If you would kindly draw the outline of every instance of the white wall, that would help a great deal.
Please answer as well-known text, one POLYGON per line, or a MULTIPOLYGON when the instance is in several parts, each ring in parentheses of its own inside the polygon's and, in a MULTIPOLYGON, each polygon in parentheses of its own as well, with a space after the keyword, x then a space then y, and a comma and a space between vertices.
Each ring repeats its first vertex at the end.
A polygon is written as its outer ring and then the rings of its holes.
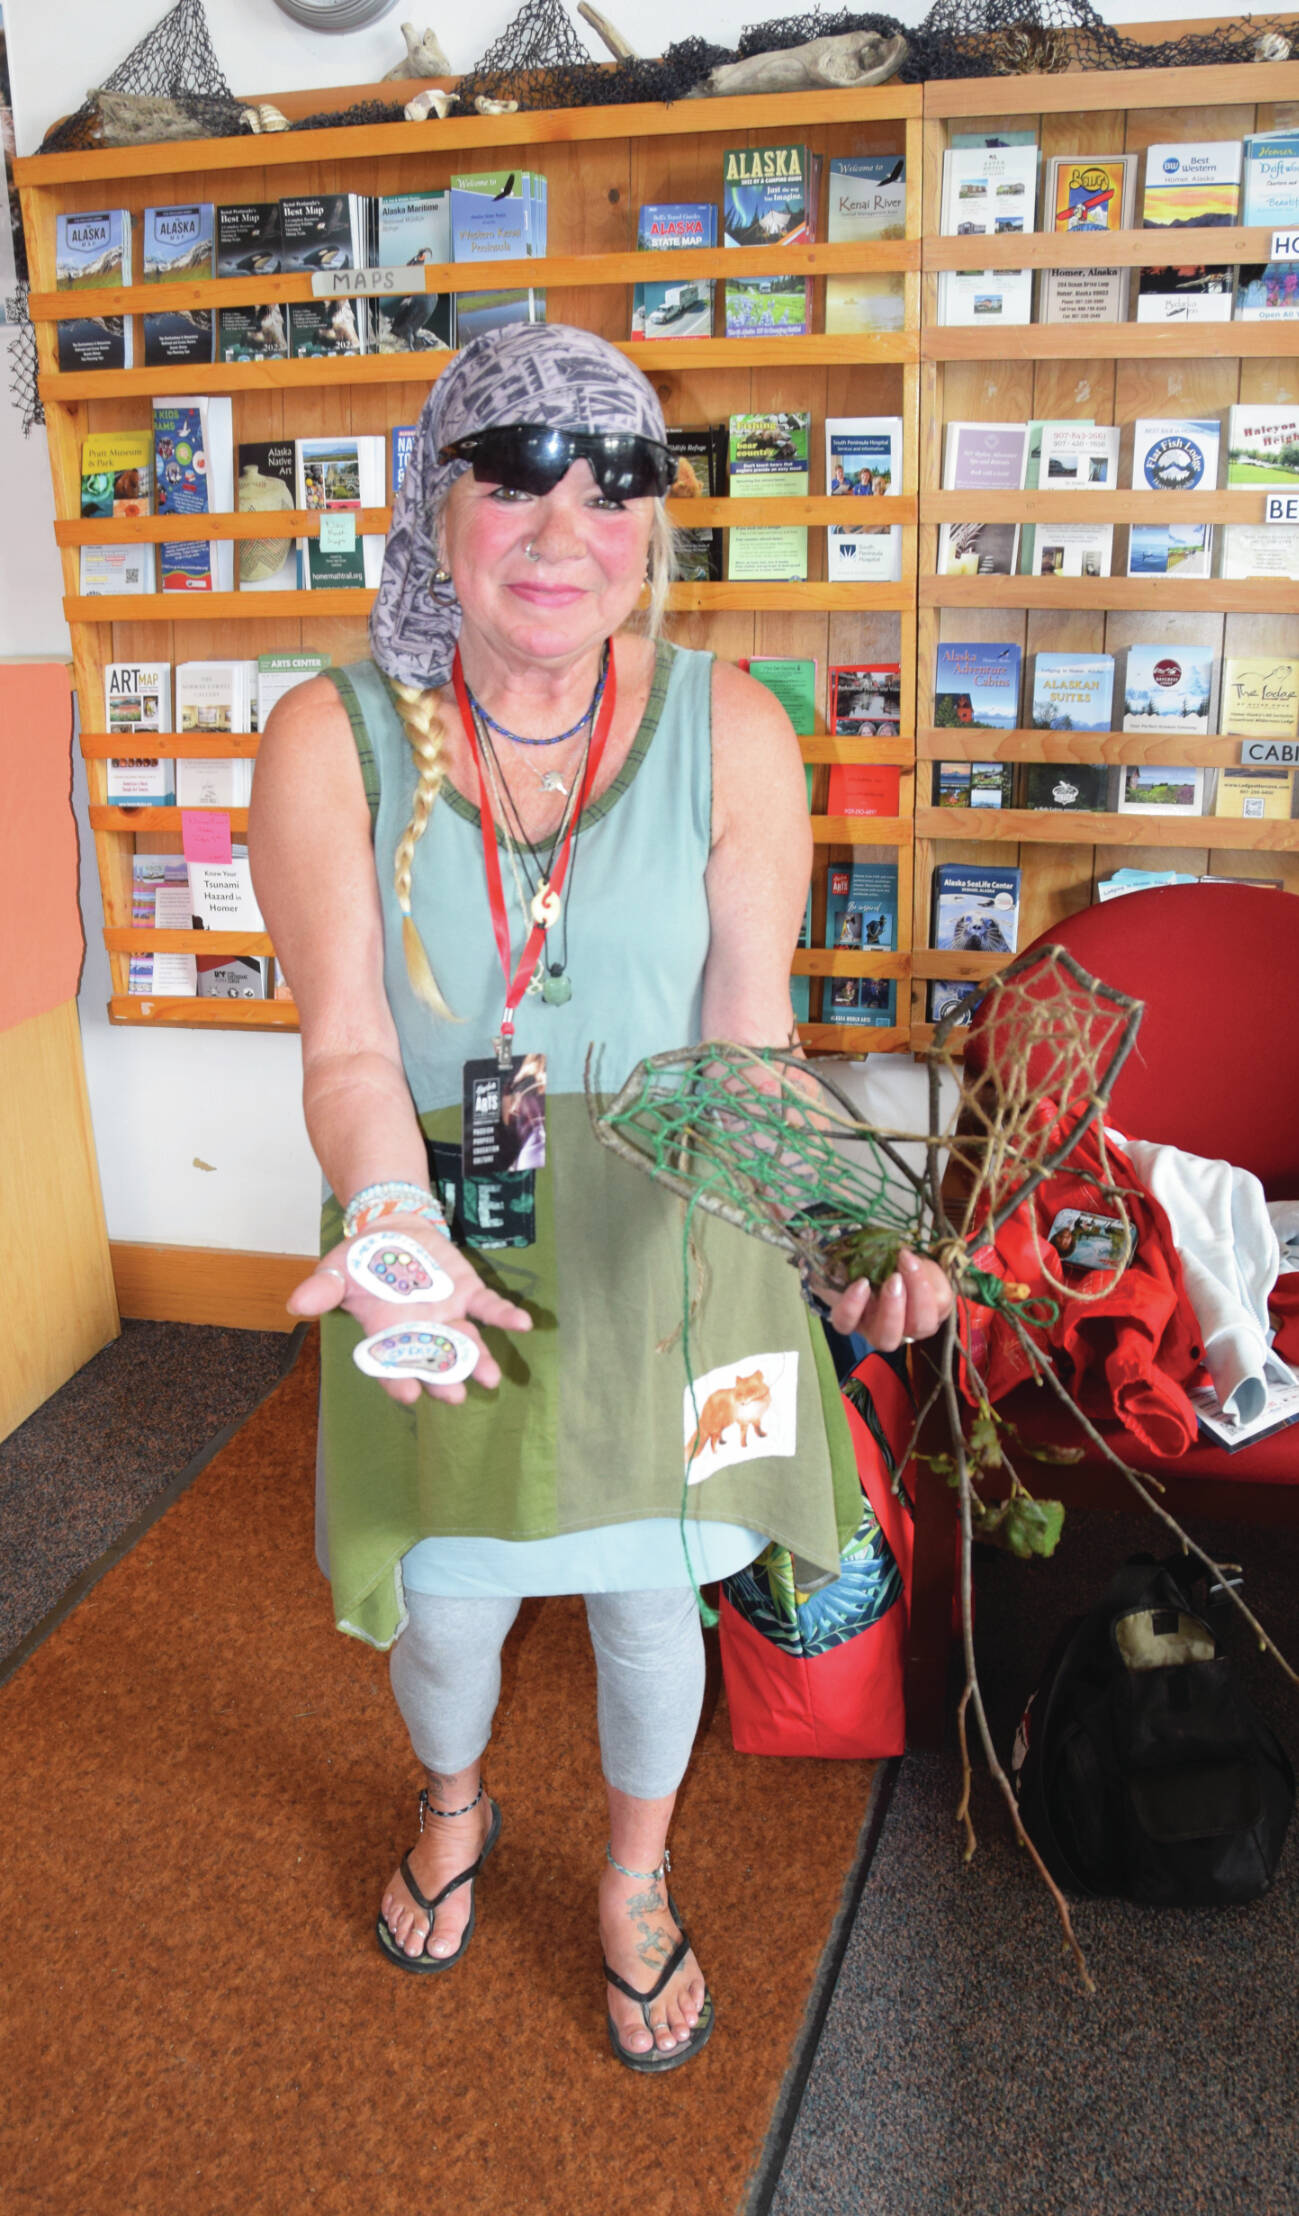
MULTIPOLYGON (((315 1245, 320 1181, 301 1120, 297 1037, 114 1027, 105 1018, 109 979, 93 845, 87 821, 84 765, 78 759, 73 783, 82 845, 82 903, 88 949, 80 1005, 91 1105, 111 1236, 116 1239, 305 1254, 315 1245)), ((34 152, 51 122, 70 111, 168 11, 162 0, 4 0, 18 150, 34 152)), ((0 534, 0 656, 69 653, 47 463, 40 432, 24 443, 0 374, 0 480, 6 495, 0 534)), ((207 0, 208 25, 218 59, 232 87, 246 93, 364 83, 381 77, 401 56, 400 9, 367 31, 342 36, 308 33, 267 0, 207 0)), ((608 12, 631 43, 647 55, 690 35, 732 45, 745 24, 764 17, 754 0, 716 0, 703 14, 694 0, 616 0, 608 12)), ((495 0, 455 18, 408 0, 410 14, 422 25, 431 18, 454 70, 468 69, 515 15, 520 0, 495 0)), ((1106 20, 1178 19, 1177 0, 1101 0, 1106 20)), ((893 12, 915 22, 926 12, 918 0, 898 0, 893 12)), ((598 43, 573 12, 574 28, 598 56, 598 43)))

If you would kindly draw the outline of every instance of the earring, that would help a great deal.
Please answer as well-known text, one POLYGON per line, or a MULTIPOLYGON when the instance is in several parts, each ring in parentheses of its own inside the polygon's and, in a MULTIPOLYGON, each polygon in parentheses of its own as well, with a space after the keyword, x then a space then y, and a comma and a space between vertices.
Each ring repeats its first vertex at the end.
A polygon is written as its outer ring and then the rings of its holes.
POLYGON ((451 573, 439 564, 434 568, 429 581, 429 591, 431 596, 435 596, 439 590, 443 589, 452 583, 451 573))

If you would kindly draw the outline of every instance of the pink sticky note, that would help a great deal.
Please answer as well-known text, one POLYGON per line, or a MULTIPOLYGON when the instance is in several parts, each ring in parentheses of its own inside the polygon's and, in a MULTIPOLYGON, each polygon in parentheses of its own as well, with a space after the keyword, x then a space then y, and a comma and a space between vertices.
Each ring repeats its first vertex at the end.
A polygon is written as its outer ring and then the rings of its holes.
POLYGON ((206 863, 230 863, 232 858, 231 820, 228 812, 221 810, 186 810, 181 811, 183 852, 187 861, 206 863))

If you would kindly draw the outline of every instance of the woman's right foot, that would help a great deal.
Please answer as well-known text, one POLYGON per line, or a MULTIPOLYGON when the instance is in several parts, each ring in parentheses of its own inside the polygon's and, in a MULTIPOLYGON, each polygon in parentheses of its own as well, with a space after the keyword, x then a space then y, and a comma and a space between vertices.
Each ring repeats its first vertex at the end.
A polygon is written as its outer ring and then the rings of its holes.
MULTIPOLYGON (((448 1882, 474 1863, 482 1851, 492 1820, 492 1809, 486 1792, 465 1814, 437 1815, 441 1797, 430 1785, 429 1804, 421 1833, 407 1855, 414 1878, 428 1899, 435 1897, 448 1882)), ((411 1958, 426 1952, 437 1960, 456 1954, 472 1910, 472 1885, 459 1886, 437 1909, 431 1931, 427 1913, 413 1900, 399 1868, 389 1883, 382 1900, 382 1914, 397 1946, 411 1958)))

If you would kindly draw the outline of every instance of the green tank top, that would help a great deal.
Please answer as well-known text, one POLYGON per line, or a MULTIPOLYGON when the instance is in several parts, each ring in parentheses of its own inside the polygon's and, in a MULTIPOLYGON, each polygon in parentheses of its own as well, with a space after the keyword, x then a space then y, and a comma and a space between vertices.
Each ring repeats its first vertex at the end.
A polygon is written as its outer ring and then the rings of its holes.
MULTIPOLYGON (((434 1174, 459 1212, 482 1274, 531 1309, 533 1333, 491 1339, 505 1377, 495 1394, 471 1385, 465 1404, 396 1406, 349 1359, 360 1328, 338 1313, 322 1321, 321 1453, 335 1609, 339 1626, 383 1647, 404 1621, 403 1558, 425 1538, 544 1540, 678 1516, 688 1444, 696 1446, 687 1514, 780 1540, 806 1561, 832 1573, 861 1508, 851 1445, 822 1332, 802 1303, 795 1274, 776 1252, 696 1210, 690 1263, 692 1400, 680 1348, 687 1265, 685 1204, 597 1144, 591 1132, 582 1078, 590 1051, 597 1089, 612 1093, 643 1056, 697 1042, 709 930, 705 875, 711 840, 710 655, 659 646, 647 709, 618 779, 582 815, 565 901, 572 999, 558 1006, 525 995, 516 1018, 516 1050, 547 1055, 547 1158, 525 1207, 458 1180, 462 1063, 490 1053, 505 994, 486 890, 478 808, 444 785, 413 863, 411 907, 455 1024, 431 1016, 406 978, 392 863, 416 790, 414 761, 386 681, 372 662, 331 673, 352 725, 372 810, 387 995, 434 1174)), ((507 857, 501 870, 516 957, 524 934, 507 857)), ((322 1214, 323 1246, 341 1237, 341 1211, 331 1195, 322 1214)))

